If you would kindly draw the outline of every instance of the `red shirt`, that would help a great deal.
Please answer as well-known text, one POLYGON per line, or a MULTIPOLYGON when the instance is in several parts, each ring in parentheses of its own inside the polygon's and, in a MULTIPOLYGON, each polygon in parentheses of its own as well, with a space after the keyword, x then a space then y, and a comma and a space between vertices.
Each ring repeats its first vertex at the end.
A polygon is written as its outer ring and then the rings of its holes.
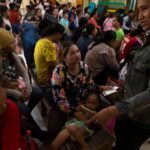
POLYGON ((16 24, 20 23, 21 16, 20 13, 15 10, 9 10, 8 13, 9 19, 11 24, 16 24))
POLYGON ((21 138, 20 129, 20 117, 18 109, 15 103, 14 103, 10 100, 7 99, 6 101, 8 105, 4 112, 0 115, 0 150, 18 150, 20 147, 20 136, 21 138))
POLYGON ((131 34, 128 34, 123 40, 121 44, 121 46, 119 52, 119 59, 121 62, 122 59, 126 59, 125 58, 130 51, 131 50, 137 46, 142 46, 143 44, 143 42, 137 37, 133 37, 129 35, 131 34))

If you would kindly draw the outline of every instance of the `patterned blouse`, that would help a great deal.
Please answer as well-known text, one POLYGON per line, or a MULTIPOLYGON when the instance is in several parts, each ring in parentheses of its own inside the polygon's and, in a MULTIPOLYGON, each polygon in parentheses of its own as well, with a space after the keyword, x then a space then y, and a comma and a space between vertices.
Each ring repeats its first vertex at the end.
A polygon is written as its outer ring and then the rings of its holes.
POLYGON ((80 62, 80 69, 79 73, 75 76, 70 73, 67 66, 63 63, 56 66, 55 70, 53 72, 51 83, 52 87, 53 99, 57 106, 59 110, 63 111, 63 112, 68 114, 72 112, 74 107, 75 107, 84 99, 87 94, 88 91, 91 90, 98 90, 98 86, 94 84, 92 80, 91 81, 90 76, 87 65, 82 62, 80 62))

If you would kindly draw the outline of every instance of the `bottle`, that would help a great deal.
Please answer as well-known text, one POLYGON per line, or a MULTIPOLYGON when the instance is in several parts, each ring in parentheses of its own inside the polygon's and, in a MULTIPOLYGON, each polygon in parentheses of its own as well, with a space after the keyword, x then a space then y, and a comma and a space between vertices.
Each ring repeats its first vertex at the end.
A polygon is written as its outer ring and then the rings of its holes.
POLYGON ((26 150, 31 150, 31 131, 30 130, 26 130, 26 137, 27 145, 26 150))

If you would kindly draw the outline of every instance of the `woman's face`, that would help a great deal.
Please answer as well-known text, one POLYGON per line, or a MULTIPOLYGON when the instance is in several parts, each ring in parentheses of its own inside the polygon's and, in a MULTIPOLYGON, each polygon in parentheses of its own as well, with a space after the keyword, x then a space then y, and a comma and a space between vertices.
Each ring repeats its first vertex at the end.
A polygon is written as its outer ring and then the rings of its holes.
POLYGON ((71 64, 76 64, 80 62, 81 60, 81 55, 78 47, 74 44, 72 44, 69 49, 67 54, 64 60, 66 63, 71 64))
POLYGON ((114 17, 112 21, 112 24, 114 28, 117 28, 119 25, 119 23, 116 17, 114 17))
POLYGON ((53 16, 57 17, 59 13, 59 11, 56 7, 53 11, 53 16))
POLYGON ((38 10, 36 14, 37 14, 38 17, 41 17, 42 15, 42 11, 40 10, 38 10))

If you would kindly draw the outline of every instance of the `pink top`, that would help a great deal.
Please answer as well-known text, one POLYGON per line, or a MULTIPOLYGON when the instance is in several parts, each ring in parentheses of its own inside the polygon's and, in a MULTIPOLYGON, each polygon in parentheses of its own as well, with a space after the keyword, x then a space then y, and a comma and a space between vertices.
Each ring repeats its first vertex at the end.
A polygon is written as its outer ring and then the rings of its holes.
POLYGON ((106 18, 103 24, 103 31, 107 31, 112 30, 113 26, 112 25, 112 18, 106 18))
POLYGON ((92 24, 98 29, 102 28, 99 26, 94 18, 95 17, 91 17, 88 22, 90 24, 92 24))

